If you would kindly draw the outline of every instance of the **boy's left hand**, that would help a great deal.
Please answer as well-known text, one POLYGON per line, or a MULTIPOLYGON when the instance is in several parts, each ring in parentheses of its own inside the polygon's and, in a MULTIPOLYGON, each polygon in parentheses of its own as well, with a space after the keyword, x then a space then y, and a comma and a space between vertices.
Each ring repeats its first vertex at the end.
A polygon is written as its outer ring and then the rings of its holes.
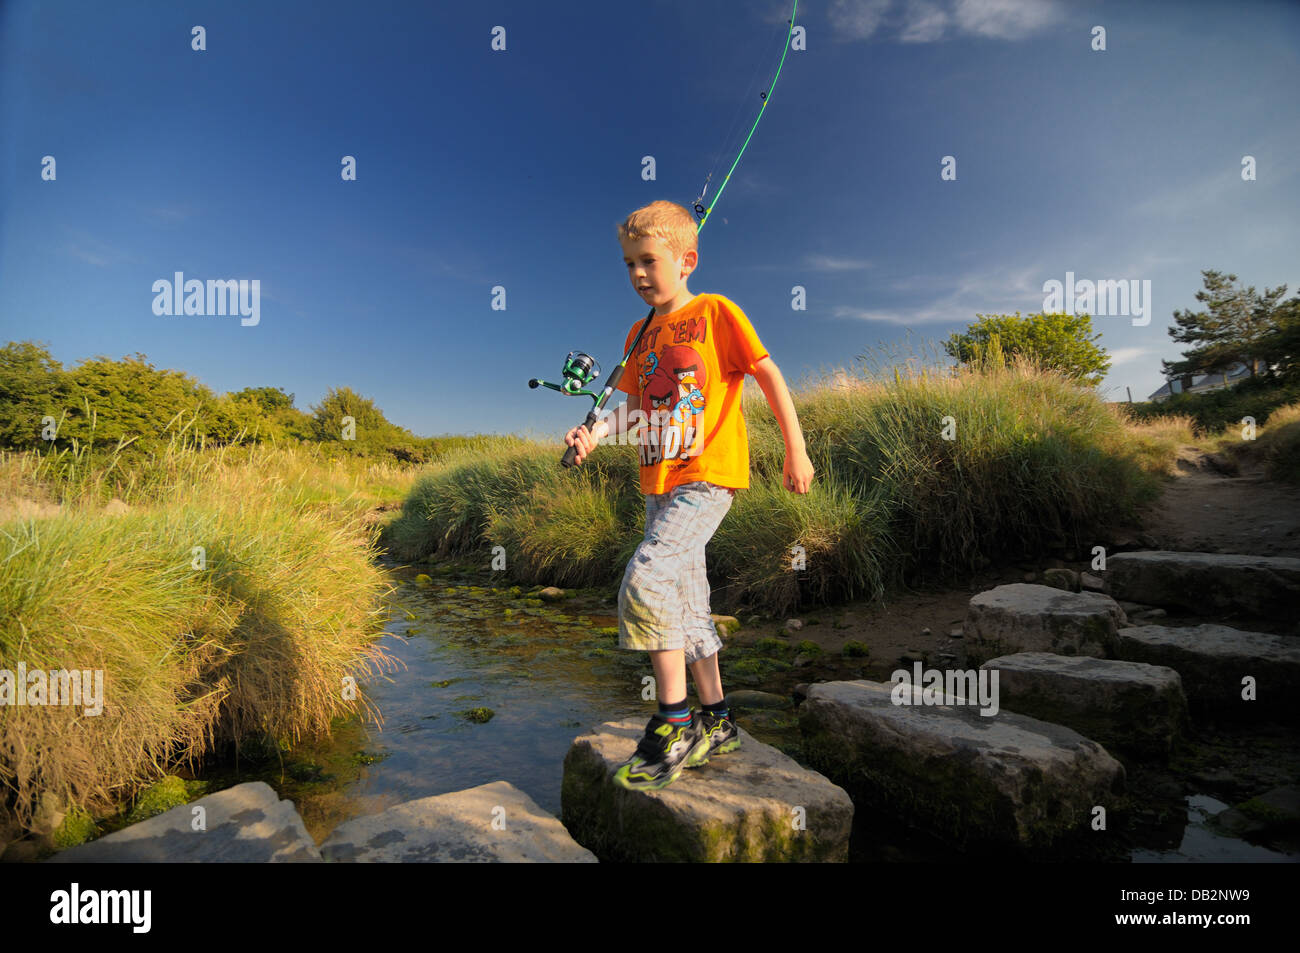
POLYGON ((783 485, 790 491, 802 494, 807 493, 811 484, 814 473, 814 469, 810 459, 804 450, 793 452, 787 452, 783 471, 783 485))

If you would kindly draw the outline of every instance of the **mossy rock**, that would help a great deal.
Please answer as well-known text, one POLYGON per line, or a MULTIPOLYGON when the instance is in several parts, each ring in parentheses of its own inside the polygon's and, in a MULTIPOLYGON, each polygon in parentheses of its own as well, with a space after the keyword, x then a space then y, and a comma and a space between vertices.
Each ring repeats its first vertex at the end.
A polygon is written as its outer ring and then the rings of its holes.
POLYGON ((596 633, 603 636, 612 636, 617 638, 619 634, 619 626, 605 626, 594 629, 596 633))
POLYGON ((191 798, 190 790, 184 779, 174 776, 166 776, 147 787, 136 796, 134 805, 126 820, 127 825, 131 825, 163 813, 177 806, 188 803, 191 798))
POLYGON ((415 578, 416 584, 422 586, 429 586, 432 582, 432 578, 427 574, 420 573, 415 578))
POLYGON ((65 815, 63 820, 50 836, 54 847, 61 850, 81 844, 94 839, 98 834, 98 826, 90 814, 74 806, 65 815))
POLYGON ((437 681, 431 682, 431 687, 444 688, 462 680, 459 678, 450 678, 437 681))
POLYGON ((461 716, 467 720, 475 723, 482 724, 491 720, 495 713, 492 709, 485 707, 477 707, 461 712, 461 716))
POLYGON ((728 666, 725 674, 745 684, 753 684, 777 672, 786 671, 791 667, 789 663, 779 659, 758 657, 741 659, 728 666))
POLYGON ((729 637, 742 627, 740 622, 735 616, 719 615, 714 614, 711 618, 718 633, 719 637, 725 639, 729 637))
POLYGON ((791 646, 786 642, 776 637, 764 637, 757 640, 752 647, 754 651, 766 656, 781 657, 791 654, 791 646))
POLYGON ((371 754, 363 751, 353 753, 352 760, 353 762, 360 765, 369 765, 376 764, 384 760, 388 757, 388 753, 371 754))
POLYGON ((538 598, 526 598, 522 600, 524 605, 530 608, 541 608, 544 604, 542 600, 538 598))
POLYGON ((847 657, 854 658, 861 658, 868 657, 870 653, 869 646, 862 642, 854 640, 850 640, 845 642, 842 649, 842 654, 847 657))
POLYGON ((811 640, 802 640, 797 647, 797 651, 800 655, 811 656, 817 656, 821 654, 822 650, 820 646, 815 642, 811 640))

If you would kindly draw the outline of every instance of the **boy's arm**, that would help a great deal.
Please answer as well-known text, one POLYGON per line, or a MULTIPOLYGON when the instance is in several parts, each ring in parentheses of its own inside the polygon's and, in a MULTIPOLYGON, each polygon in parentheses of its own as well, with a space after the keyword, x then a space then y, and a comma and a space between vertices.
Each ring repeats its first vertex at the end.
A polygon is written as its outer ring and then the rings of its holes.
POLYGON ((611 434, 615 435, 620 434, 627 430, 631 414, 639 408, 639 395, 627 395, 626 403, 617 407, 607 415, 599 419, 593 426, 594 433, 589 433, 583 425, 579 425, 570 430, 565 437, 566 444, 578 447, 575 463, 580 465, 586 456, 590 455, 598 441, 611 434))
POLYGON ((756 362, 753 376, 763 391, 783 433, 786 450, 786 459, 784 469, 784 484, 787 489, 799 493, 806 493, 811 485, 814 469, 806 452, 806 446, 791 397, 781 372, 769 355, 756 362))
POLYGON ((597 432, 593 436, 597 441, 605 436, 616 436, 626 431, 629 426, 629 420, 632 413, 639 409, 639 395, 627 394, 625 404, 616 407, 602 418, 594 425, 597 432))

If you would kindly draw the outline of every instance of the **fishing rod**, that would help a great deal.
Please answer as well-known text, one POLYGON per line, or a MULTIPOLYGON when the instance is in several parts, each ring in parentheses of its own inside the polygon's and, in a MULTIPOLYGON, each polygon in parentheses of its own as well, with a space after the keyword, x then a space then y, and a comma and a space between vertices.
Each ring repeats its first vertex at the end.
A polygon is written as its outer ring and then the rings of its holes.
MULTIPOLYGON (((570 396, 586 395, 592 397, 594 405, 582 425, 590 434, 606 403, 614 391, 628 363, 655 315, 653 306, 639 329, 622 361, 613 369, 600 396, 581 388, 599 375, 599 367, 593 358, 583 352, 572 351, 567 355, 562 373, 565 383, 558 385, 534 378, 529 380, 529 388, 544 386, 570 396)), ((710 172, 703 189, 694 204, 694 209, 700 220, 697 224, 697 237, 710 216, 745 151, 770 101, 770 94, 778 81, 789 47, 799 0, 794 0, 786 39, 781 58, 771 84, 760 93, 762 105, 737 155, 707 209, 701 203, 712 176, 710 172)), ((568 447, 560 462, 565 468, 576 466, 577 443, 568 447)))

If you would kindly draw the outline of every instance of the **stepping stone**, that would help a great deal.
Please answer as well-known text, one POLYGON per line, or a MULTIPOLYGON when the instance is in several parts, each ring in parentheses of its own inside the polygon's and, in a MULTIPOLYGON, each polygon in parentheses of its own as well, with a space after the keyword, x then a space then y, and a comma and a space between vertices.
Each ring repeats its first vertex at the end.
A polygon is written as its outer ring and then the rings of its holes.
POLYGON ((1107 747, 1141 755, 1168 757, 1175 741, 1187 727, 1187 702, 1178 673, 1172 668, 1142 663, 1043 653, 1021 653, 988 660, 980 669, 999 671, 999 697, 1001 708, 1067 726, 1107 747))
POLYGON ((272 862, 321 862, 321 855, 291 800, 281 800, 273 789, 263 782, 247 782, 204 797, 85 844, 72 847, 49 858, 48 863, 219 862, 259 863, 272 862), (203 807, 205 829, 195 831, 196 807, 203 807))
POLYGON ((1270 619, 1294 620, 1300 605, 1300 558, 1166 551, 1140 551, 1113 555, 1108 560, 1105 574, 1109 593, 1116 598, 1160 606, 1177 606, 1203 614, 1229 610, 1243 610, 1270 619))
POLYGON ((865 681, 814 683, 799 711, 808 762, 848 788, 858 811, 880 811, 917 825, 959 846, 970 843, 1038 848, 1090 830, 1097 805, 1112 813, 1124 786, 1124 767, 1098 744, 1067 727, 1004 711, 988 718, 950 694, 943 705, 922 705, 918 687, 897 686, 902 693, 917 690, 911 705, 894 704, 894 684, 865 681))
POLYGON ((321 855, 330 862, 522 862, 595 863, 596 857, 573 840, 558 819, 542 810, 529 796, 506 781, 496 781, 469 789, 405 802, 380 813, 351 820, 339 826, 321 845, 321 855))
POLYGON ((1250 717, 1274 717, 1292 721, 1300 716, 1300 704, 1296 704, 1300 686, 1300 638, 1242 631, 1221 625, 1205 624, 1191 627, 1142 626, 1125 628, 1119 632, 1119 654, 1122 659, 1172 667, 1179 673, 1192 708, 1210 710, 1216 714, 1250 717), (1255 701, 1243 699, 1243 679, 1249 675, 1255 679, 1255 701))
POLYGON ((995 656, 1023 652, 1052 652, 1057 654, 1110 657, 1115 654, 1117 630, 1126 623, 1123 611, 1111 596, 1093 592, 1068 592, 1048 586, 1018 583, 999 586, 975 596, 970 600, 964 631, 967 639, 967 658, 973 665, 995 656))
POLYGON ((706 765, 685 770, 676 782, 658 791, 630 791, 613 784, 612 775, 633 753, 646 728, 644 719, 605 723, 575 739, 564 761, 561 818, 576 839, 605 860, 628 862, 692 861, 697 862, 847 862, 853 807, 848 794, 816 772, 805 769, 789 757, 740 729, 741 747, 731 753, 713 755, 706 765))

